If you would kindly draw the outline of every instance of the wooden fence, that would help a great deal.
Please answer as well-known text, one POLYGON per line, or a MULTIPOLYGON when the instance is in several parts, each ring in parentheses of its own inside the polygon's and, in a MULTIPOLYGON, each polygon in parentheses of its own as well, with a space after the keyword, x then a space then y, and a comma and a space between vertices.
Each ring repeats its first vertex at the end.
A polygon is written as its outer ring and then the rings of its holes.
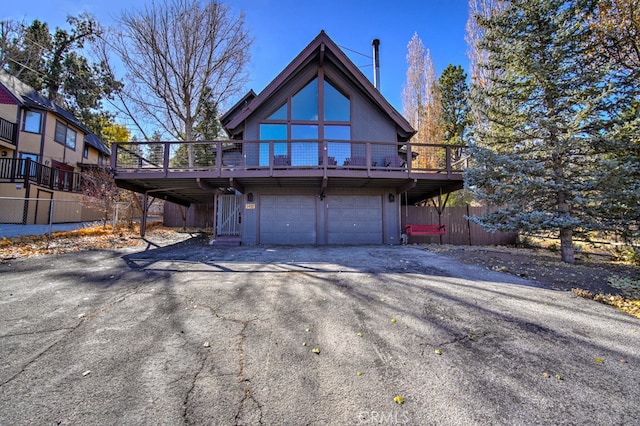
POLYGON ((164 202, 164 218, 163 222, 164 226, 171 227, 207 228, 212 228, 214 219, 213 203, 197 203, 193 204, 188 208, 169 202, 164 202))
POLYGON ((446 207, 439 220, 436 207, 401 206, 401 218, 402 230, 406 224, 438 224, 447 226, 445 235, 421 236, 413 236, 409 237, 408 243, 437 243, 457 245, 502 245, 515 244, 517 233, 496 232, 491 234, 465 217, 478 216, 487 211, 487 207, 446 207))

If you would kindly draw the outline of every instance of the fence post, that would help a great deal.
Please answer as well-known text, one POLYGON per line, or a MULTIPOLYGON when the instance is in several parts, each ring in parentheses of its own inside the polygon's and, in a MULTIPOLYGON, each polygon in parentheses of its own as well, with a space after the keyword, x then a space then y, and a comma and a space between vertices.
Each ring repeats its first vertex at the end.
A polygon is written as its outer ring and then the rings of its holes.
POLYGON ((49 226, 48 237, 51 238, 52 232, 52 225, 54 213, 55 203, 54 199, 52 197, 51 202, 51 204, 49 212, 49 226))

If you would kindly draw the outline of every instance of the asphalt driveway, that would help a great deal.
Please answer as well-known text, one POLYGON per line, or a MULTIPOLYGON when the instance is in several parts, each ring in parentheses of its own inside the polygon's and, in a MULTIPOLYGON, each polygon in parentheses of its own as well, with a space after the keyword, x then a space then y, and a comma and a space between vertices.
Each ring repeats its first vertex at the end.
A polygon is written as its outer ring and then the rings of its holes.
POLYGON ((213 248, 197 238, 160 247, 150 244, 143 250, 95 251, 0 262, 0 425, 31 424, 490 424, 637 424, 640 414, 640 321, 606 306, 562 292, 547 290, 511 276, 461 264, 415 247, 263 247, 213 248), (394 402, 395 396, 403 397, 404 404, 394 402))

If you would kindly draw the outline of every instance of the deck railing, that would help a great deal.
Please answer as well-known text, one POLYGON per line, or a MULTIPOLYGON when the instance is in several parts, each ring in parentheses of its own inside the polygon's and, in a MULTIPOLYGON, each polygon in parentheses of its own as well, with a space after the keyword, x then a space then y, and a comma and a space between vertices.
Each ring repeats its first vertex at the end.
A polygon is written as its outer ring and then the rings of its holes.
POLYGON ((17 124, 2 118, 0 118, 0 140, 6 141, 13 145, 16 145, 17 124))
POLYGON ((246 141, 227 140, 223 141, 189 142, 119 142, 112 145, 112 167, 117 174, 135 173, 224 172, 271 170, 289 170, 332 169, 377 171, 382 170, 402 171, 410 173, 461 173, 466 167, 466 147, 459 145, 424 144, 388 142, 352 141, 301 140, 246 141))
POLYGON ((0 182, 12 182, 26 184, 31 183, 54 190, 68 192, 81 192, 81 174, 74 172, 57 169, 39 163, 29 159, 0 158, 0 182))

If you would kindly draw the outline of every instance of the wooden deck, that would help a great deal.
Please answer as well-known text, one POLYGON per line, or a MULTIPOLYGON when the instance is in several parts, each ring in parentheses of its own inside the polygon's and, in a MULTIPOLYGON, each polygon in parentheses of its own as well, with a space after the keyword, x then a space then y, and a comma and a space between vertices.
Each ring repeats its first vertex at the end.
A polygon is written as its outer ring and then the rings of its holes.
POLYGON ((200 142, 136 142, 116 143, 112 145, 111 166, 115 174, 116 183, 121 187, 185 205, 211 201, 213 193, 233 189, 244 193, 246 187, 264 186, 317 188, 319 195, 334 188, 391 188, 398 194, 406 194, 402 201, 411 204, 463 188, 462 174, 467 162, 461 158, 465 147, 452 145, 414 144, 391 142, 345 141, 245 141, 227 140, 200 142))

